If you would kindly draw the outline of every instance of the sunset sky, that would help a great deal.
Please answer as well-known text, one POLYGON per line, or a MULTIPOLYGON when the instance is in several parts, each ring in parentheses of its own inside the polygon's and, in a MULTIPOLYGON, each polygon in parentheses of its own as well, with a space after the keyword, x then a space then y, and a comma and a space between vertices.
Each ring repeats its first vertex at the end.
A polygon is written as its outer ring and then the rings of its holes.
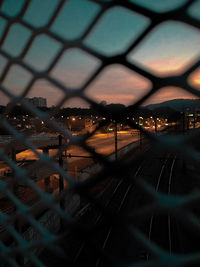
MULTIPOLYGON (((168 21, 155 28, 143 41, 137 48, 130 52, 127 58, 130 62, 134 63, 161 76, 167 76, 175 73, 180 74, 200 55, 200 37, 199 30, 181 22, 168 21)), ((84 44, 107 56, 116 54, 124 51, 150 23, 149 19, 138 14, 121 7, 115 7, 104 14, 92 32, 86 37, 84 44)), ((133 103, 151 88, 151 81, 147 80, 122 65, 113 65, 105 68, 102 72, 88 88, 85 93, 98 102, 105 100, 109 103, 122 103, 126 105, 133 103)), ((69 40, 74 40, 80 36, 100 10, 98 5, 86 0, 68 0, 64 7, 49 30, 69 40)), ((55 66, 50 75, 69 87, 76 89, 81 86, 101 63, 100 61, 79 49, 73 48, 66 51, 55 66)), ((44 34, 39 34, 23 60, 37 70, 42 71, 46 69, 62 47, 61 43, 44 34)), ((41 27, 47 23, 59 1, 55 0, 32 0, 30 5, 23 19, 35 27, 41 27)), ((7 37, 1 48, 13 56, 19 56, 31 36, 32 32, 20 24, 16 23, 11 27, 7 37)), ((15 94, 21 93, 33 75, 17 65, 13 65, 4 81, 3 85, 15 94)), ((39 96, 47 98, 48 106, 56 105, 63 96, 63 92, 58 88, 53 87, 50 83, 43 79, 35 83, 28 97, 39 96)), ((170 0, 166 1, 154 0, 129 0, 135 3, 160 12, 173 9, 186 2, 186 0, 170 0)), ((175 98, 182 98, 195 97, 175 88, 162 88, 159 93, 149 100, 152 104, 175 98)), ((15 16, 22 6, 25 0, 4 0, 1 10, 9 16, 15 16)), ((190 15, 200 19, 200 0, 187 11, 190 15)), ((200 69, 190 76, 191 84, 200 89, 200 69)), ((64 106, 87 106, 78 99, 67 101, 64 106)), ((6 59, 0 55, 0 76, 7 63, 6 59)), ((7 22, 0 17, 0 39, 7 22)), ((8 100, 0 91, 0 105, 6 105, 8 100)))

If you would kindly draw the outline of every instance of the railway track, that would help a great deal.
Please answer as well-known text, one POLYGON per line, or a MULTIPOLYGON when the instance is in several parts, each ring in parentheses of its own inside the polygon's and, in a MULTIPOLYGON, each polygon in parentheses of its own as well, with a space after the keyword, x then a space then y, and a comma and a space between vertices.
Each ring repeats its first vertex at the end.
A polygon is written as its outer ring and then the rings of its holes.
MULTIPOLYGON (((130 256, 126 251, 128 244, 126 240, 128 232, 124 234, 125 229, 120 229, 121 225, 113 220, 119 218, 124 211, 133 212, 135 208, 139 208, 147 204, 149 200, 143 192, 138 190, 131 181, 123 178, 117 179, 113 178, 111 183, 106 188, 99 197, 99 199, 107 212, 110 211, 110 217, 100 211, 91 203, 84 205, 76 215, 79 219, 82 226, 86 226, 88 230, 84 233, 76 232, 70 232, 66 239, 59 244, 66 253, 66 258, 62 259, 52 255, 43 254, 41 258, 45 265, 50 266, 87 266, 89 267, 112 266, 112 259, 129 261, 129 255, 133 263, 142 260, 146 261, 154 259, 154 255, 151 255, 150 252, 134 242, 132 246, 136 251, 130 253, 135 254, 130 256), (45 263, 46 256, 48 258, 45 263), (91 233, 90 229, 94 230, 91 233)), ((170 155, 161 151, 160 154, 149 153, 150 157, 142 161, 138 161, 131 173, 131 174, 139 179, 143 177, 145 181, 153 186, 157 192, 162 192, 166 194, 174 194, 174 184, 176 181, 176 174, 180 167, 180 159, 175 155, 170 155)), ((168 214, 153 214, 140 226, 140 222, 138 222, 139 228, 150 240, 154 242, 160 247, 172 253, 181 253, 185 251, 182 245, 182 229, 180 229, 180 223, 168 214)))
MULTIPOLYGON (((165 181, 164 186, 165 188, 167 184, 167 192, 169 195, 171 191, 172 177, 174 168, 176 160, 176 157, 172 158, 169 154, 166 159, 164 155, 160 158, 165 158, 163 162, 159 171, 158 179, 155 186, 156 187, 156 191, 159 191, 160 187, 162 187, 162 191, 166 191, 162 184, 163 175, 167 173, 164 173, 170 169, 169 174, 168 181, 166 184, 166 178, 165 181)), ((103 236, 105 236, 103 238, 99 239, 98 240, 98 244, 99 250, 104 251, 108 250, 107 249, 107 245, 108 247, 112 241, 112 232, 114 227, 112 224, 105 232, 103 236)), ((134 193, 133 183, 128 185, 126 185, 126 190, 123 191, 123 195, 121 192, 121 199, 119 203, 117 210, 116 208, 116 213, 119 214, 125 202, 128 197, 130 192, 133 190, 134 193)), ((172 246, 171 241, 171 221, 170 216, 167 217, 167 222, 168 242, 170 251, 172 246)), ((81 266, 81 261, 83 264, 83 257, 80 256, 81 252, 83 255, 84 253, 82 248, 80 253, 80 250, 77 256, 76 254, 75 260, 73 262, 73 266, 81 266)), ((105 261, 103 264, 101 257, 98 257, 97 260, 92 260, 94 261, 87 266, 93 266, 97 267, 102 266, 106 266, 106 265, 105 261)), ((152 239, 152 230, 155 219, 153 215, 150 220, 150 224, 149 231, 148 235, 150 240, 152 239)), ((142 163, 135 172, 134 176, 137 176, 139 172, 140 172, 142 176, 143 168, 142 163)), ((121 187, 119 187, 119 192, 118 190, 114 191, 116 195, 120 193, 121 187)), ((85 256, 90 257, 89 253, 85 251, 85 256)), ((107 205, 111 205, 112 207, 112 203, 108 202, 107 205)), ((149 258, 149 255, 146 251, 147 258, 149 258)), ((145 253, 141 252, 137 252, 137 254, 145 253)), ((98 220, 100 217, 99 215, 98 220)))
MULTIPOLYGON (((112 222, 109 222, 102 213, 97 211, 95 207, 91 204, 87 204, 78 212, 82 216, 80 221, 81 225, 88 225, 91 227, 98 228, 98 230, 95 234, 95 237, 89 236, 85 239, 81 240, 80 236, 77 236, 73 233, 68 239, 66 243, 62 246, 66 252, 68 258, 63 261, 56 259, 56 263, 59 260, 59 266, 66 266, 66 262, 68 262, 69 266, 101 266, 101 258, 99 252, 103 252, 104 257, 105 256, 104 251, 110 239, 113 228, 112 222)), ((133 185, 125 179, 119 179, 121 180, 114 179, 110 188, 102 197, 101 202, 103 202, 104 208, 108 211, 109 209, 113 216, 118 216, 122 208, 133 185)), ((141 170, 143 164, 140 162, 134 171, 134 175, 137 176, 141 170)), ((53 263, 48 266, 52 266, 55 264, 53 263)))
MULTIPOLYGON (((103 204, 106 211, 110 210, 110 215, 107 219, 101 212, 99 212, 93 204, 87 204, 79 211, 80 221, 81 225, 93 228, 93 232, 89 231, 81 236, 79 233, 71 233, 61 245, 66 254, 66 259, 55 258, 48 260, 48 266, 55 266, 55 264, 62 266, 80 266, 97 267, 112 266, 113 261, 124 263, 136 263, 142 261, 147 263, 148 260, 155 260, 155 255, 153 255, 128 233, 126 221, 124 225, 117 222, 117 218, 139 209, 149 204, 152 199, 140 188, 123 177, 120 181, 114 178, 109 190, 105 190, 104 194, 100 200, 103 204)), ((149 152, 149 157, 144 160, 144 162, 138 162, 131 174, 139 179, 143 179, 152 186, 154 187, 157 192, 161 192, 170 195, 179 194, 183 194, 187 193, 188 181, 180 178, 183 172, 182 165, 183 160, 180 155, 170 154, 164 151, 149 152), (180 181, 185 184, 184 189, 180 186, 180 181)), ((188 235, 184 235, 184 228, 181 227, 180 221, 168 214, 152 214, 151 216, 138 219, 134 224, 151 241, 170 253, 175 253, 184 254, 187 248, 184 244, 188 235)))
MULTIPOLYGON (((117 210, 117 211, 118 216, 120 212, 127 198, 127 197, 133 186, 133 183, 131 183, 127 188, 121 201, 119 206, 117 210)), ((108 231, 103 243, 102 247, 100 248, 103 250, 105 250, 107 244, 111 236, 111 233, 113 229, 113 226, 111 226, 108 231)), ((140 172, 142 167, 142 162, 137 169, 134 174, 134 177, 137 177, 139 173, 140 172)), ((101 258, 98 258, 96 262, 95 267, 96 267, 100 266, 101 262, 101 258)))
MULTIPOLYGON (((171 223, 171 219, 170 214, 166 215, 157 215, 153 214, 150 219, 148 231, 148 238, 149 240, 154 242, 158 245, 164 249, 168 250, 171 254, 172 250, 172 244, 171 223), (161 232, 165 233, 163 236, 161 232)), ((165 159, 160 171, 155 187, 156 192, 160 192, 167 193, 169 196, 171 193, 171 189, 173 173, 174 168, 176 160, 176 156, 170 157, 170 155, 168 155, 166 159, 165 159), (169 174, 168 172, 169 169, 169 174)), ((151 257, 152 257, 148 252, 146 257, 148 261, 151 257)))
MULTIPOLYGON (((147 223, 142 230, 149 239, 150 241, 154 242, 157 246, 171 254, 176 255, 191 255, 191 253, 198 253, 200 250, 199 240, 199 236, 198 232, 194 231, 190 225, 181 220, 176 216, 164 213, 166 214, 152 214, 147 223)), ((160 170, 159 174, 156 179, 154 185, 156 192, 161 192, 167 195, 186 196, 194 190, 194 185, 195 183, 195 188, 200 187, 199 181, 199 177, 196 177, 196 182, 192 175, 187 169, 183 168, 184 162, 183 164, 184 159, 179 155, 169 155, 164 161, 160 170)), ((151 260, 155 260, 156 256, 151 254, 150 252, 144 249, 142 255, 142 256, 139 260, 149 261, 151 260)), ((197 218, 200 218, 200 213, 197 207, 193 206, 190 210, 191 214, 197 218)), ((193 265, 186 265, 189 266, 199 266, 199 261, 193 265)))
MULTIPOLYGON (((67 261, 70 266, 93 266, 97 267, 102 266, 108 266, 112 264, 109 262, 114 254, 109 252, 113 249, 109 249, 113 244, 113 237, 116 233, 115 224, 114 224, 108 220, 105 222, 103 214, 99 214, 93 206, 89 204, 83 207, 79 213, 81 217, 80 223, 83 225, 97 226, 98 231, 93 236, 89 236, 85 239, 81 240, 80 236, 72 235, 62 247, 64 248, 68 257, 67 261), (106 256, 111 255, 111 258, 106 256)), ((112 188, 110 195, 104 203, 105 210, 111 210, 113 215, 119 216, 121 211, 125 208, 129 198, 132 198, 135 189, 132 183, 128 182, 124 179, 117 181, 115 179, 115 184, 112 188)), ((155 187, 157 191, 162 191, 170 194, 171 190, 173 172, 176 160, 177 159, 162 154, 160 157, 161 159, 157 165, 159 175, 156 181, 155 187), (168 181, 164 178, 168 173, 168 181)), ((149 169, 149 164, 152 168, 152 158, 148 161, 140 163, 132 173, 134 177, 141 176, 149 169)), ((155 225, 155 221, 160 220, 160 216, 157 220, 153 214, 150 219, 148 236, 150 240, 154 241, 155 237, 154 231, 155 225)), ((168 216, 165 223, 167 226, 168 240, 168 249, 171 249, 172 245, 171 234, 171 220, 168 216)), ((146 259, 149 259, 150 255, 139 247, 134 256, 136 261, 137 261, 141 254, 146 255, 146 259)), ((66 258, 65 261, 60 261, 58 266, 66 266, 66 258)), ((159 161, 157 158, 155 162, 159 161)), ((138 202, 136 206, 140 205, 138 202)), ((52 265, 48 265, 53 267, 53 262, 52 265)), ((115 250, 115 255, 117 255, 115 250)))
MULTIPOLYGON (((113 214, 118 215, 120 212, 132 187, 134 185, 130 184, 128 185, 126 181, 122 179, 117 182, 110 198, 106 200, 105 205, 105 209, 113 210, 113 214)), ((114 226, 108 222, 108 225, 98 233, 97 237, 98 243, 97 241, 95 245, 97 249, 97 250, 101 251, 105 251, 107 243, 108 243, 114 226)), ((74 258, 73 262, 73 266, 80 266, 85 262, 87 261, 88 257, 86 256, 88 253, 88 247, 86 243, 84 243, 78 250, 74 258)), ((91 256, 90 257, 90 261, 88 266, 99 266, 101 263, 101 258, 98 254, 98 251, 93 260, 91 256)), ((95 223, 96 226, 105 224, 104 223, 104 218, 103 214, 99 214, 96 218, 95 223)), ((142 163, 136 168, 134 176, 135 175, 136 177, 140 171, 142 167, 142 163)))

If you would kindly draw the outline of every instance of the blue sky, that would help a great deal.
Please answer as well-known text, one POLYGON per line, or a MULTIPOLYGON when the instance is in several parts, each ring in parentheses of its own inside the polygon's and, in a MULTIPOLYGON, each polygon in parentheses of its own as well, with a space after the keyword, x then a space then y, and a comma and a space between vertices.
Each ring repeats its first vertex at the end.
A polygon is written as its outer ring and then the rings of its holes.
MULTIPOLYGON (((147 68, 159 75, 164 76, 174 73, 181 73, 200 53, 200 36, 198 30, 183 23, 179 23, 174 21, 169 21, 160 25, 153 30, 134 51, 130 52, 127 58, 130 62, 138 64, 145 68, 147 68)), ((115 7, 104 14, 93 30, 84 40, 85 45, 107 56, 111 56, 124 51, 150 23, 149 19, 141 15, 121 7, 115 7)), ((125 104, 133 103, 139 97, 151 88, 151 82, 144 79, 137 74, 119 65, 114 65, 104 70, 101 74, 89 87, 86 92, 89 96, 97 101, 118 102, 125 104)), ((101 9, 99 5, 86 0, 68 0, 54 22, 50 29, 54 33, 66 40, 74 40, 82 35, 88 26, 101 9)), ((61 82, 70 87, 75 89, 83 84, 87 79, 101 63, 98 59, 76 48, 65 50, 63 55, 50 74, 61 82)), ((62 43, 59 42, 45 34, 41 34, 36 37, 24 59, 25 62, 38 71, 44 71, 54 59, 62 47, 62 43)), ((47 24, 59 2, 58 0, 32 0, 30 5, 23 18, 24 21, 37 28, 45 26, 47 24)), ((14 57, 19 56, 31 36, 32 32, 19 23, 15 23, 11 28, 5 41, 2 46, 2 49, 10 54, 14 57)), ((31 73, 14 64, 3 83, 8 88, 15 94, 20 94, 32 77, 31 73)), ((55 105, 63 95, 61 91, 44 80, 39 80, 34 85, 33 89, 29 95, 31 97, 35 95, 46 97, 48 101, 48 106, 55 105)), ((177 7, 186 2, 186 0, 170 0, 166 1, 154 0, 130 0, 130 2, 136 3, 161 13, 177 7)), ((24 0, 4 0, 1 9, 5 14, 11 17, 16 16, 23 6, 24 0)), ((175 92, 174 95, 169 92, 168 97, 166 93, 160 94, 152 99, 152 102, 160 102, 168 98, 183 97, 187 97, 187 94, 175 92)), ((189 14, 197 18, 200 18, 200 0, 188 10, 189 14)), ((1 74, 7 62, 5 58, 0 55, 0 74, 1 74)), ((0 39, 7 22, 0 17, 0 39)), ((76 106, 82 106, 81 102, 76 100, 71 102, 67 102, 66 105, 76 106)), ((8 100, 0 91, 0 104, 6 104, 8 100)), ((198 80, 195 75, 195 80, 198 80)))

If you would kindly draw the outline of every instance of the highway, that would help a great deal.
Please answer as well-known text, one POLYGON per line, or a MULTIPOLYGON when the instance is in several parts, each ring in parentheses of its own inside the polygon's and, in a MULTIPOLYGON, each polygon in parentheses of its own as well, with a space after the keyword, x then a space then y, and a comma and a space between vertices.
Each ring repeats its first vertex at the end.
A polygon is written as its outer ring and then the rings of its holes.
MULTIPOLYGON (((66 167, 66 160, 67 160, 68 169, 69 173, 73 176, 77 176, 77 171, 78 171, 93 163, 93 159, 87 158, 80 158, 83 156, 92 156, 80 146, 69 146, 66 153, 72 157, 66 159, 66 157, 64 161, 66 167)), ((106 156, 114 152, 115 148, 114 142, 115 142, 113 133, 107 133, 105 134, 97 134, 91 137, 87 141, 87 145, 95 149, 96 152, 106 156)), ((131 134, 133 133, 122 131, 124 132, 118 132, 118 150, 125 146, 133 142, 137 141, 139 137, 137 133, 131 134)), ((38 160, 38 157, 32 150, 28 149, 16 154, 16 161, 31 160, 38 160)), ((39 168, 35 169, 33 175, 40 179, 47 177, 54 174, 50 168, 44 166, 43 168, 39 168)), ((49 149, 49 156, 54 156, 58 153, 58 149, 49 149)), ((0 172, 2 173, 8 168, 5 164, 1 163, 0 168, 0 172)), ((30 169, 32 164, 30 163, 25 165, 28 170, 30 169)), ((46 138, 44 143, 50 144, 46 138)), ((38 149, 39 152, 42 153, 42 149, 38 149)), ((53 144, 55 144, 55 139, 53 139, 53 144)), ((39 144, 41 146, 42 144, 42 140, 39 144)), ((56 140, 57 144, 58 142, 57 138, 56 140)), ((52 140, 52 137, 49 138, 52 140)))
MULTIPOLYGON (((97 153, 100 153, 104 155, 108 155, 114 152, 115 149, 114 144, 114 134, 112 133, 107 133, 105 134, 97 134, 93 136, 88 139, 87 144, 96 150, 97 153)), ((118 132, 118 149, 119 149, 129 144, 138 140, 138 135, 136 132, 134 135, 129 132, 122 131, 124 132, 118 132)), ((25 150, 19 153, 18 152, 16 159, 19 160, 37 160, 38 158, 34 153, 33 151, 29 150, 25 150)), ((78 146, 69 146, 68 150, 67 148, 67 153, 69 153, 72 155, 87 156, 90 154, 89 153, 78 146)), ((53 150, 49 149, 49 155, 52 156, 56 155, 57 151, 58 150, 53 150)), ((76 158, 69 158, 70 162, 76 161, 78 159, 76 158)), ((38 150, 38 151, 42 153, 42 150, 38 150)))
MULTIPOLYGON (((34 161, 29 163, 23 164, 20 166, 24 168, 31 172, 32 176, 36 181, 37 185, 42 189, 51 193, 57 193, 59 186, 59 178, 50 167, 44 166, 45 165, 35 168, 34 165, 34 161), (45 183, 44 178, 50 177, 48 187, 45 183)), ((72 156, 71 158, 64 159, 64 169, 67 165, 67 170, 71 176, 77 178, 78 174, 78 171, 93 163, 93 158, 81 158, 74 157, 73 159, 73 155, 78 156, 90 156, 88 152, 77 146, 70 146, 68 150, 67 149, 67 154, 71 154, 72 156), (66 165, 66 159, 69 162, 66 165)), ((87 142, 90 146, 94 148, 99 153, 101 153, 106 156, 114 152, 115 149, 114 144, 114 133, 109 133, 107 134, 98 134, 90 138, 87 142)), ((129 144, 138 140, 138 134, 133 135, 128 132, 118 132, 118 149, 129 144)), ((20 198, 23 202, 29 204, 34 202, 32 201, 36 198, 36 194, 31 190, 23 186, 18 189, 18 193, 20 198)), ((21 152, 16 154, 16 160, 18 161, 29 160, 33 160, 37 162, 38 158, 32 150, 25 150, 21 152)), ((11 203, 7 204, 4 200, 5 194, 4 196, 1 192, 0 197, 2 199, 0 202, 0 208, 7 213, 11 213, 14 209, 11 203)), ((2 177, 1 179, 5 181, 9 184, 12 179, 12 176, 6 177, 2 174, 10 169, 5 163, 1 162, 0 165, 0 172, 2 177)), ((51 135, 48 140, 48 136, 41 137, 40 135, 39 138, 35 137, 36 140, 39 145, 44 142, 45 144, 50 145, 49 140, 53 140, 53 143, 55 143, 55 138, 53 139, 51 135), (41 138, 41 141, 37 140, 41 138)), ((49 155, 52 156, 56 155, 59 151, 56 149, 49 149, 49 155)), ((4 146, 6 142, 3 139, 2 145, 4 146)), ((38 151, 42 153, 42 150, 38 149, 38 151)), ((56 142, 58 143, 58 138, 56 138, 56 142)))

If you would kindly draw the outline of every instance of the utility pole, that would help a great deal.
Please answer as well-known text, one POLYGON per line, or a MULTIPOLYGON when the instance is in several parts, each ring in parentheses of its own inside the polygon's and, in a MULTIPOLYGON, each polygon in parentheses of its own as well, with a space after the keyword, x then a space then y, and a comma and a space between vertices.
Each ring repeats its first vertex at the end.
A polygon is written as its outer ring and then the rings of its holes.
POLYGON ((140 145, 140 149, 142 146, 142 135, 140 129, 139 132, 139 137, 140 145))
POLYGON ((190 109, 189 106, 187 109, 186 107, 185 119, 186 127, 186 131, 190 130, 189 129, 190 122, 189 117, 190 119, 189 115, 190 111, 189 113, 190 109))
POLYGON ((115 122, 114 134, 115 138, 115 160, 119 159, 118 158, 117 152, 118 148, 118 143, 117 145, 118 140, 117 135, 117 122, 115 122))
MULTIPOLYGON (((60 135, 58 136, 59 142, 59 164, 63 169, 63 165, 62 152, 62 136, 60 135)), ((59 177, 59 192, 62 192, 64 188, 64 185, 63 178, 60 174, 59 177)))
POLYGON ((182 130, 184 135, 185 131, 185 115, 184 106, 183 108, 182 111, 183 109, 182 113, 183 117, 182 115, 182 130))
MULTIPOLYGON (((16 197, 20 197, 18 195, 19 192, 18 191, 18 182, 16 176, 16 174, 14 170, 12 170, 13 176, 13 193, 16 197)), ((14 220, 14 224, 13 225, 17 232, 20 234, 22 233, 22 231, 19 218, 18 217, 14 220)), ((18 265, 19 266, 24 266, 24 257, 21 255, 16 255, 16 258, 15 258, 18 265)), ((14 161, 16 165, 16 153, 15 147, 12 147, 11 154, 12 161, 14 161)), ((17 210, 15 206, 15 211, 17 210)), ((16 242, 18 241, 14 241, 14 243, 16 242)))
MULTIPOLYGON (((62 150, 62 136, 60 135, 58 136, 59 146, 59 165, 63 168, 62 150)), ((59 192, 62 192, 64 188, 64 185, 63 178, 60 174, 59 177, 59 192)), ((63 197, 61 197, 60 202, 60 206, 64 211, 65 205, 65 199, 64 201, 63 197)), ((60 230, 63 230, 64 228, 64 222, 62 218, 60 218, 60 230)))
MULTIPOLYGON (((18 182, 15 176, 15 174, 14 170, 12 170, 13 178, 13 192, 15 196, 18 196, 18 182)), ((11 151, 11 156, 13 163, 14 161, 16 165, 16 152, 14 146, 11 151)))
MULTIPOLYGON (((50 189, 50 176, 49 176, 45 178, 44 179, 45 189, 48 193, 50 189)), ((43 153, 49 154, 49 149, 48 148, 44 148, 43 151, 43 153)))
POLYGON ((194 106, 193 111, 193 128, 197 127, 196 126, 196 108, 194 106))
MULTIPOLYGON (((139 125, 139 127, 141 127, 142 129, 143 123, 143 117, 139 117, 138 121, 139 125)), ((139 137, 140 145, 140 149, 142 146, 142 134, 140 130, 139 131, 139 137)))

